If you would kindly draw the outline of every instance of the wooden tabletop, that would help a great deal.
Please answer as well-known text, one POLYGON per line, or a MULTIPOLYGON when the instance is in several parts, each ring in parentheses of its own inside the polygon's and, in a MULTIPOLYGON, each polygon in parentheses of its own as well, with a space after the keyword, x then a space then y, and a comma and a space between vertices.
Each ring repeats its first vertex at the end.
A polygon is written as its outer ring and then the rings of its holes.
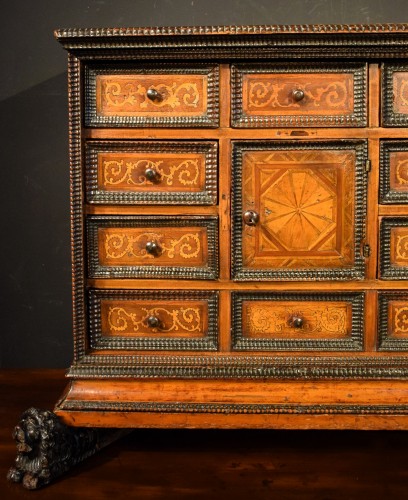
POLYGON ((2 370, 0 374, 0 394, 2 403, 0 407, 0 490, 2 499, 100 499, 215 499, 323 499, 396 500, 406 498, 408 486, 408 474, 406 464, 406 452, 408 445, 408 433, 401 432, 313 431, 246 431, 137 430, 94 456, 45 489, 34 492, 25 491, 20 485, 6 483, 5 476, 15 457, 15 445, 10 435, 22 412, 31 406, 51 410, 66 384, 62 370, 2 370))

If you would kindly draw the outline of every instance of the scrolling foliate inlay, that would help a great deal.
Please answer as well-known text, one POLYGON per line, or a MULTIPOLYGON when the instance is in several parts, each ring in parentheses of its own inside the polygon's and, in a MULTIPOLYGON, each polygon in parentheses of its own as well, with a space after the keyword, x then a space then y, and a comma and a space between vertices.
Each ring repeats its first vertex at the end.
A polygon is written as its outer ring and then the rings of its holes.
POLYGON ((164 181, 167 186, 172 186, 175 180, 183 186, 197 186, 199 178, 199 160, 188 159, 176 164, 163 166, 164 161, 152 161, 148 159, 142 159, 135 162, 121 160, 103 160, 104 186, 119 185, 125 182, 130 185, 141 186, 154 186, 156 182, 148 180, 144 174, 136 175, 140 170, 153 169, 159 176, 160 182, 164 181))
MULTIPOLYGON (((257 80, 249 83, 249 90, 248 107, 261 109, 264 108, 285 108, 299 111, 302 107, 301 103, 295 101, 289 102, 287 97, 291 89, 288 85, 273 84, 269 79, 265 79, 265 81, 257 80)), ((348 88, 344 82, 337 82, 316 88, 315 85, 298 85, 304 93, 304 99, 315 107, 322 105, 330 109, 332 113, 338 111, 344 114, 345 108, 350 106, 347 101, 348 93, 348 88)))
POLYGON ((160 317, 160 327, 150 327, 151 332, 159 332, 166 333, 182 331, 191 333, 196 332, 200 332, 202 328, 201 326, 202 322, 199 308, 189 307, 181 307, 177 309, 172 308, 160 307, 147 308, 143 307, 140 308, 140 314, 129 311, 124 307, 110 307, 108 314, 108 323, 111 334, 120 333, 139 332, 141 329, 146 330, 148 316, 160 317))
POLYGON ((146 250, 146 242, 153 241, 159 244, 160 249, 158 254, 162 255, 166 254, 169 259, 173 259, 176 257, 180 257, 184 259, 191 259, 196 257, 200 254, 201 248, 200 236, 199 233, 190 233, 182 235, 180 238, 170 240, 168 244, 163 241, 165 234, 154 232, 147 232, 134 236, 117 233, 109 233, 105 235, 105 241, 104 246, 106 254, 109 258, 116 259, 122 259, 125 255, 128 257, 136 257, 146 259, 154 259, 156 255, 153 255, 146 250))

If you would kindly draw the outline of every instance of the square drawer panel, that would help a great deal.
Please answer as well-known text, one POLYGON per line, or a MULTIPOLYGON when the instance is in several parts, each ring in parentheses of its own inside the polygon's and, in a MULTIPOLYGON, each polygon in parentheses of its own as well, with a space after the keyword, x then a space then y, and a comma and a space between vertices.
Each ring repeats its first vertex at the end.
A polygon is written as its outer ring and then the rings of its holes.
POLYGON ((365 161, 367 152, 365 141, 317 141, 311 142, 289 141, 235 142, 233 148, 233 279, 238 280, 338 280, 363 279, 365 271, 365 265, 361 250, 366 214, 366 184, 365 161))
POLYGON ((379 292, 379 336, 378 349, 381 351, 408 351, 408 292, 395 291, 393 292, 379 292))
POLYGON ((150 204, 213 205, 217 203, 217 160, 218 144, 214 142, 127 141, 89 141, 86 145, 87 202, 98 204, 150 204))
POLYGON ((98 127, 191 127, 217 127, 219 120, 219 69, 217 65, 196 64, 192 66, 176 64, 136 65, 114 64, 104 64, 103 66, 89 65, 85 67, 85 126, 98 127))
POLYGON ((234 292, 233 297, 233 350, 284 350, 359 351, 363 350, 364 293, 291 293, 267 293, 234 292))
POLYGON ((214 216, 88 216, 87 223, 89 274, 90 278, 172 278, 195 279, 216 279, 218 275, 218 218, 214 216))
POLYGON ((99 350, 103 349, 118 350, 218 350, 218 292, 214 292, 190 290, 186 291, 134 290, 106 290, 90 289, 89 294, 89 342, 92 349, 99 350))
POLYGON ((408 141, 381 141, 380 146, 380 203, 385 204, 408 204, 408 141))
POLYGON ((406 127, 408 124, 408 65, 390 64, 382 64, 382 122, 383 126, 400 127, 406 127))
POLYGON ((232 125, 236 127, 361 127, 366 125, 367 92, 366 87, 366 64, 344 64, 346 65, 288 63, 284 65, 280 64, 255 64, 249 65, 239 64, 232 66, 232 125))
POLYGON ((380 274, 381 279, 400 280, 408 279, 408 217, 385 217, 381 219, 380 228, 380 274))

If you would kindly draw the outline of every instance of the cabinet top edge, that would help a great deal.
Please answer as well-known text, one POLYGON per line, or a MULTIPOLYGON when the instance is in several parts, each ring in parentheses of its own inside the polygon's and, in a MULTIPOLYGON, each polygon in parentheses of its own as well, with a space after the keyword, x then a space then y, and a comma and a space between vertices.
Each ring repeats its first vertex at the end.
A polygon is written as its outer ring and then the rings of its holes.
POLYGON ((397 34, 408 33, 408 23, 385 23, 383 24, 318 24, 286 25, 253 25, 181 26, 112 28, 61 28, 54 31, 55 38, 60 41, 77 38, 82 39, 89 38, 93 39, 104 38, 145 37, 164 36, 186 36, 209 35, 264 35, 277 34, 281 35, 288 34, 366 34, 397 34))

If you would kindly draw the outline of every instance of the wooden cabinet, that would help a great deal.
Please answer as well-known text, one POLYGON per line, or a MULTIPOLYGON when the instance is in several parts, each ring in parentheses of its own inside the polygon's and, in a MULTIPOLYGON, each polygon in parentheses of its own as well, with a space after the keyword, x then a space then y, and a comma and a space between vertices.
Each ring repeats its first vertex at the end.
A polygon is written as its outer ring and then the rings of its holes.
POLYGON ((69 76, 74 335, 75 356, 68 373, 69 387, 54 410, 68 425, 94 427, 167 427, 408 429, 408 290, 408 26, 310 26, 214 27, 56 31, 56 36, 69 53, 69 76))

